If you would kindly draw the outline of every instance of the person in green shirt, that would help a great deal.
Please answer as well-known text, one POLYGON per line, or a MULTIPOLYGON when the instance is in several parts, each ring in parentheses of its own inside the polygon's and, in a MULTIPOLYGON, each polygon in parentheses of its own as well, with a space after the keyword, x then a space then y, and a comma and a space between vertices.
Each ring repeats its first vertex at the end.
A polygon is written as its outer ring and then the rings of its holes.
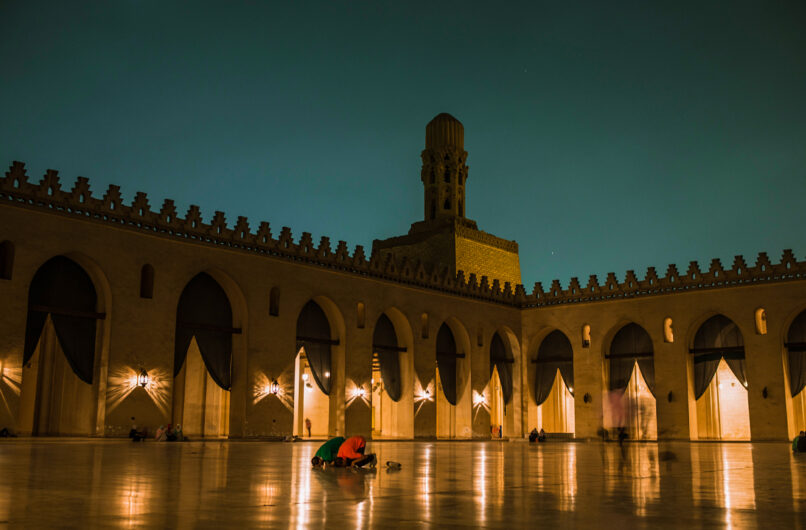
POLYGON ((332 464, 335 459, 342 444, 346 439, 342 437, 335 437, 324 443, 317 451, 314 457, 312 458, 311 463, 314 468, 319 467, 324 467, 329 464, 332 464))

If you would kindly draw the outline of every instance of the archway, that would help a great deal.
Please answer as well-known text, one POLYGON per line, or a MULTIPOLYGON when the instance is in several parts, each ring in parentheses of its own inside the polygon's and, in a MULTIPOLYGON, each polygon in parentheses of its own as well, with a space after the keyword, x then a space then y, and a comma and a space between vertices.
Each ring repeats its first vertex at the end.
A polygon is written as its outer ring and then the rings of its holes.
POLYGON ((389 309, 378 318, 373 334, 373 343, 371 391, 372 435, 375 439, 389 438, 413 438, 413 407, 412 358, 410 354, 412 334, 402 313, 394 309, 389 309))
POLYGON ((630 439, 657 439, 656 402, 654 394, 655 383, 654 360, 654 351, 651 338, 644 328, 634 323, 629 323, 618 331, 611 342, 610 351, 606 355, 609 377, 609 393, 606 411, 610 417, 605 420, 605 427, 617 428, 626 427, 630 439))
POLYGON ((694 396, 696 400, 698 439, 735 440, 750 439, 749 408, 748 402, 747 381, 745 374, 745 354, 742 334, 737 325, 724 315, 718 314, 705 321, 697 331, 691 348, 694 376, 694 396))
POLYGON ((537 406, 537 428, 549 433, 573 434, 575 430, 573 352, 571 343, 564 333, 559 330, 554 330, 545 337, 539 346, 537 357, 532 361, 536 364, 535 373, 534 396, 537 406))
POLYGON ((506 346, 501 336, 496 332, 491 340, 490 347, 490 379, 489 386, 490 390, 489 405, 490 411, 491 433, 494 438, 503 438, 505 434, 509 436, 513 433, 507 432, 511 426, 509 419, 512 415, 512 410, 507 411, 507 405, 511 403, 513 394, 513 370, 514 358, 511 352, 506 346))
POLYGON ((331 432, 331 392, 334 385, 332 347, 339 344, 339 340, 332 337, 331 326, 327 316, 320 304, 313 300, 309 300, 302 309, 297 320, 296 333, 297 355, 295 365, 295 398, 293 434, 301 437, 326 438, 331 432))
POLYGON ((97 323, 105 318, 94 282, 83 267, 66 256, 56 256, 41 266, 34 275, 29 289, 20 402, 20 432, 36 435, 89 435, 95 433, 98 404, 95 394, 96 387, 99 343, 97 323))
POLYGON ((436 345, 436 380, 437 438, 468 438, 472 436, 471 419, 471 407, 469 401, 469 387, 468 380, 469 364, 465 358, 469 347, 469 339, 465 333, 459 337, 462 343, 461 352, 457 344, 456 330, 461 329, 455 322, 450 326, 448 320, 440 326, 437 336, 436 345))
POLYGON ((216 438, 227 437, 230 431, 230 391, 232 386, 233 344, 233 334, 241 334, 242 329, 234 327, 232 307, 228 295, 219 283, 209 274, 202 272, 190 280, 181 293, 177 308, 176 332, 174 357, 174 389, 173 420, 175 424, 181 424, 184 432, 190 437, 194 436, 216 438))
POLYGON ((790 392, 792 400, 792 423, 790 431, 797 433, 806 429, 806 382, 806 311, 802 311, 794 320, 790 326, 787 334, 786 343, 790 392))

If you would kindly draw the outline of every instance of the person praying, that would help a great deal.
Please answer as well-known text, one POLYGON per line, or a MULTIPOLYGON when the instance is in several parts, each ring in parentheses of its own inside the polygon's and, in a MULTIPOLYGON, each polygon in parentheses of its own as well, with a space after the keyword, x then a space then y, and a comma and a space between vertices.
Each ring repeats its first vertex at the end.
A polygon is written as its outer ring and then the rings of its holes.
POLYGON ((312 467, 316 468, 319 467, 326 467, 333 464, 337 457, 338 452, 341 446, 345 441, 345 437, 334 437, 323 444, 317 451, 311 461, 312 467))
POLYGON ((374 468, 377 461, 377 456, 373 453, 365 455, 366 441, 363 436, 353 436, 344 441, 338 451, 336 461, 336 466, 341 467, 350 467, 355 468, 367 465, 374 468))

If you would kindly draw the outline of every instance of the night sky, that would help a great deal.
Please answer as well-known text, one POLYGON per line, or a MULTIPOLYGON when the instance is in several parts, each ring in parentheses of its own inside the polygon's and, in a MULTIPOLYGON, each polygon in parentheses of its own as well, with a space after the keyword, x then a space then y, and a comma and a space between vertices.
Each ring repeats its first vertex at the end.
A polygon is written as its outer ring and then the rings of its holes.
POLYGON ((373 239, 403 234, 423 215, 420 159, 426 122, 442 111, 463 121, 469 168, 466 211, 482 230, 519 242, 523 279, 529 292, 534 281, 568 280, 636 270, 641 278, 649 265, 663 273, 672 261, 685 270, 692 259, 706 266, 716 256, 728 267, 736 253, 754 261, 756 252, 767 251, 775 261, 785 247, 806 259, 806 2, 787 2, 632 2, 527 2, 519 6, 464 2, 166 2, 107 0, 99 3, 0 1, 0 166, 21 159, 36 182, 47 168, 58 169, 66 188, 80 175, 88 177, 97 196, 115 182, 129 202, 137 190, 147 192, 153 209, 172 197, 183 214, 191 203, 200 205, 206 221, 221 209, 232 226, 238 215, 248 215, 253 230, 265 219, 275 235, 289 225, 297 239, 303 231, 369 247, 373 239))

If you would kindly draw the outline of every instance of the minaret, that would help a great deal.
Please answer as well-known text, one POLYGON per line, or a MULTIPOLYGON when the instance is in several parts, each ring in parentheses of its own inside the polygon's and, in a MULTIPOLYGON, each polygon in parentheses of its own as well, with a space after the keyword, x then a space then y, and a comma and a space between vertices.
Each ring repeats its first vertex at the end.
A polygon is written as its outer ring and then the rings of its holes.
POLYGON ((425 147, 421 155, 422 161, 421 179, 424 186, 424 213, 426 222, 444 219, 465 217, 465 184, 468 174, 468 167, 465 163, 468 153, 463 149, 464 137, 463 124, 449 114, 442 112, 427 124, 425 147))

